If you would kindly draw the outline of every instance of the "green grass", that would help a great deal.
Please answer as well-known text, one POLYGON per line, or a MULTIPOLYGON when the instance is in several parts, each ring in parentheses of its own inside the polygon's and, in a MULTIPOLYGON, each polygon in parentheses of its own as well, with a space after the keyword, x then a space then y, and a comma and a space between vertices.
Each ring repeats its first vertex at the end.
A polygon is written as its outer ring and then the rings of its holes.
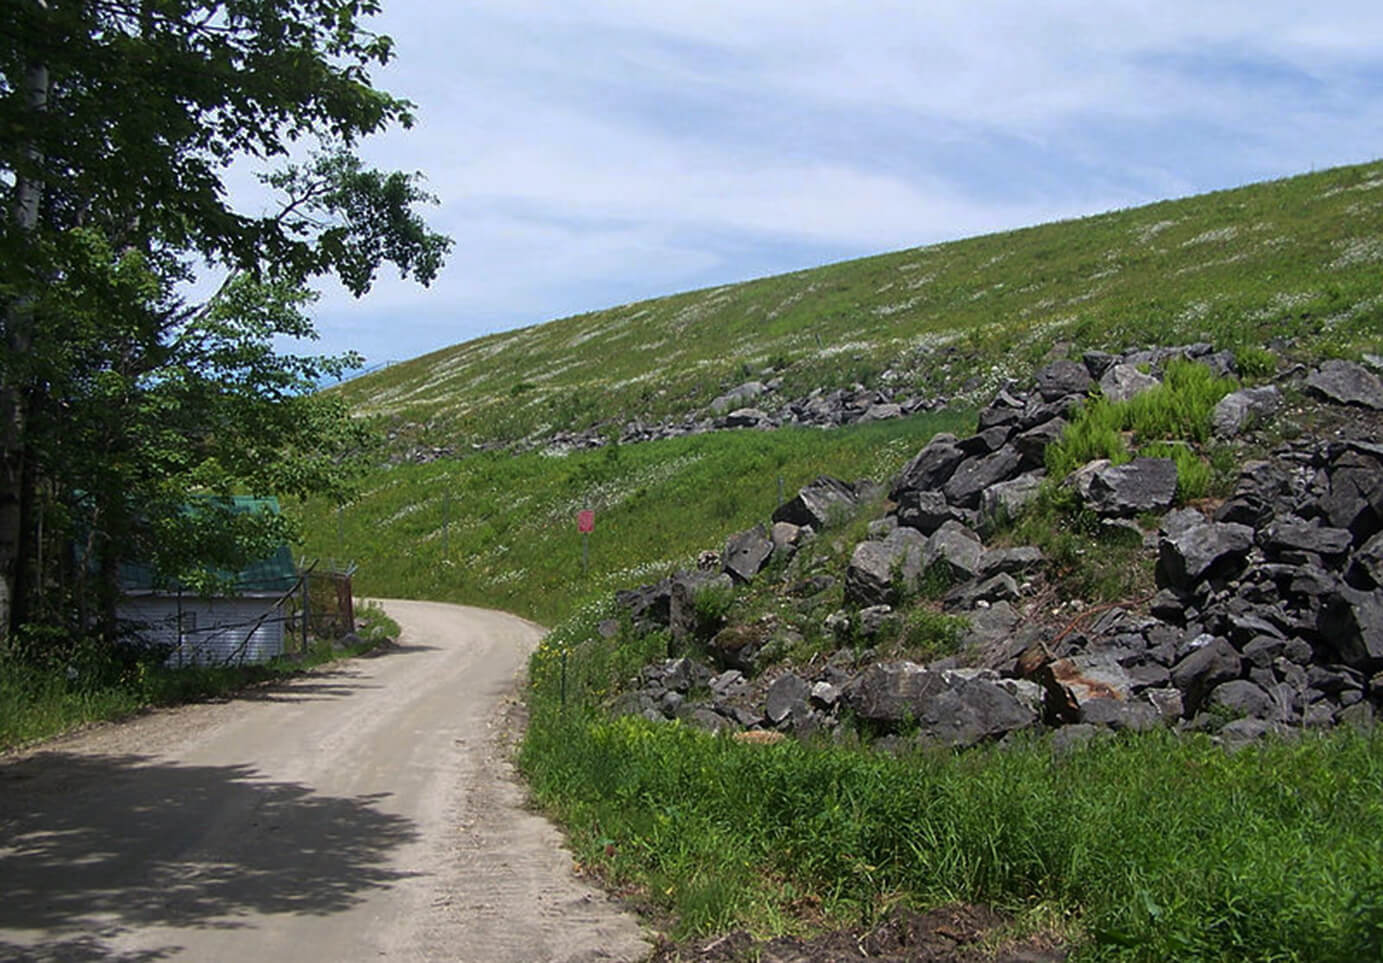
POLYGON ((538 800, 567 827, 580 860, 675 916, 677 934, 706 933, 745 923, 766 934, 789 926, 795 908, 807 902, 827 924, 870 922, 899 901, 924 906, 959 900, 986 902, 1020 913, 1037 904, 1055 905, 1083 935, 1077 959, 1354 961, 1379 958, 1383 943, 1383 737, 1349 731, 1251 747, 1231 755, 1202 737, 1188 739, 1162 733, 1102 742, 1062 756, 1038 742, 966 753, 924 752, 899 757, 790 742, 752 747, 676 725, 636 719, 600 720, 569 706, 565 718, 540 697, 521 763, 538 800))
POLYGON ((1293 351, 1304 357, 1383 351, 1383 302, 1376 282, 1382 256, 1383 165, 1375 162, 1073 220, 893 253, 602 310, 471 341, 372 373, 335 388, 358 412, 386 416, 399 431, 400 444, 419 442, 464 448, 473 441, 540 437, 562 428, 581 429, 640 416, 661 417, 704 408, 719 392, 751 378, 782 377, 782 397, 798 397, 821 385, 877 384, 891 367, 897 385, 928 396, 940 393, 984 404, 1006 377, 1025 378, 1055 343, 1070 342, 1084 349, 1211 340, 1220 348, 1238 348, 1256 377, 1272 364, 1262 348, 1273 338, 1297 339, 1293 351))
POLYGON ((674 568, 691 566, 698 551, 722 547, 727 535, 767 520, 779 502, 779 477, 785 499, 819 474, 887 479, 937 431, 972 431, 974 412, 954 411, 829 431, 812 429, 724 432, 574 453, 564 457, 486 453, 425 465, 398 465, 375 474, 355 501, 339 511, 325 504, 302 505, 309 555, 352 556, 360 565, 354 584, 360 594, 434 599, 503 608, 550 625, 566 617, 584 598, 658 580, 674 568), (594 508, 597 523, 586 550, 576 527, 577 511, 594 508))
MULTIPOLYGON (((150 661, 78 648, 71 669, 63 665, 36 665, 12 656, 0 656, 0 752, 55 736, 88 723, 121 719, 151 707, 173 705, 223 697, 253 685, 291 678, 324 663, 356 655, 374 646, 388 627, 367 612, 360 645, 335 650, 330 643, 317 644, 305 657, 237 666, 167 668, 150 661)), ((393 624, 395 638, 399 628, 393 624)))

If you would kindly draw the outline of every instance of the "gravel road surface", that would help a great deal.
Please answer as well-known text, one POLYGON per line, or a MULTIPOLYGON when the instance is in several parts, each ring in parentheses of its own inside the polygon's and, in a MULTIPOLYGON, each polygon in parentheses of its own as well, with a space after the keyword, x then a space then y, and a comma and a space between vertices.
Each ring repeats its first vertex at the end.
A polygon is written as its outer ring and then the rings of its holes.
POLYGON ((367 960, 544 961, 638 960, 649 952, 635 919, 571 874, 571 859, 553 826, 523 808, 524 794, 508 761, 517 674, 542 630, 503 613, 438 603, 387 601, 384 607, 405 628, 398 647, 226 702, 156 712, 127 723, 91 729, 0 760, 0 960, 247 961, 252 963, 367 960))

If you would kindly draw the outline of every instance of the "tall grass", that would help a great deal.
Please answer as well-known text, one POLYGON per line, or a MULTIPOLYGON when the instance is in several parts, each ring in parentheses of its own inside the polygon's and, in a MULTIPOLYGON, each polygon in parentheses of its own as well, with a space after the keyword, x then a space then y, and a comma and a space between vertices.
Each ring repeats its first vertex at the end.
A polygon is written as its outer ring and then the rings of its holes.
POLYGON ((1049 445, 1044 455, 1049 474, 1058 481, 1093 459, 1107 459, 1118 465, 1131 459, 1135 450, 1144 455, 1171 457, 1177 462, 1180 494, 1183 498, 1201 497, 1210 486, 1210 469, 1186 443, 1204 444, 1210 437, 1210 416, 1216 404, 1237 387, 1236 379, 1217 376, 1205 365, 1182 359, 1169 361, 1161 384, 1131 399, 1117 402, 1098 397, 1083 405, 1056 443, 1049 445))
POLYGON ((1037 901, 1054 903, 1086 933, 1081 959, 1353 961, 1379 957, 1383 910, 1383 737, 1346 731, 1227 752, 1205 739, 1156 734, 1111 740, 1062 754, 1039 742, 965 753, 921 752, 898 756, 795 743, 748 746, 680 726, 630 718, 602 722, 569 706, 567 716, 536 718, 520 760, 538 799, 567 826, 582 860, 679 916, 682 932, 712 931, 740 922, 772 930, 791 904, 808 897, 835 921, 869 920, 898 901, 928 904, 970 899, 1018 910, 1037 901))

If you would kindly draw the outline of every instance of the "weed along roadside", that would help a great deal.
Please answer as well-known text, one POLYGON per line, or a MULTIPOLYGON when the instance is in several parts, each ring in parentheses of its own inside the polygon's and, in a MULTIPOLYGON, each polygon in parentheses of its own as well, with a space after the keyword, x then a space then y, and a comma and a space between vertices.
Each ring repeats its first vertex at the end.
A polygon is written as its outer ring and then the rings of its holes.
POLYGON ((530 661, 531 724, 520 760, 537 800, 570 831, 582 867, 651 910, 685 953, 733 929, 763 935, 897 926, 901 908, 984 905, 1002 920, 957 952, 1074 954, 1077 958, 1358 960, 1383 952, 1383 743, 1372 723, 1383 693, 1383 567, 1383 381, 1361 366, 1316 365, 1282 378, 1244 374, 1231 354, 1196 345, 1058 361, 1039 369, 1030 387, 1008 386, 978 415, 978 433, 933 435, 886 485, 818 478, 765 519, 666 579, 591 600, 547 637, 530 661), (1378 405, 1342 401, 1330 372, 1378 390, 1378 405), (1137 372, 1147 381, 1123 400, 1109 387, 1137 372), (1247 399, 1271 398, 1249 417, 1231 419, 1247 399))

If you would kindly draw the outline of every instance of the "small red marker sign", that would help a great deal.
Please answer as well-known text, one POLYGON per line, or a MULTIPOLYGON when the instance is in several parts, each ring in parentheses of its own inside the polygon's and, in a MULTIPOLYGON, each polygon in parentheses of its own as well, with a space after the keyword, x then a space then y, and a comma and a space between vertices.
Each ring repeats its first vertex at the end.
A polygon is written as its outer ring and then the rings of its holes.
POLYGON ((595 514, 593 510, 582 510, 578 512, 578 531, 581 533, 590 533, 594 531, 595 523, 595 514))

